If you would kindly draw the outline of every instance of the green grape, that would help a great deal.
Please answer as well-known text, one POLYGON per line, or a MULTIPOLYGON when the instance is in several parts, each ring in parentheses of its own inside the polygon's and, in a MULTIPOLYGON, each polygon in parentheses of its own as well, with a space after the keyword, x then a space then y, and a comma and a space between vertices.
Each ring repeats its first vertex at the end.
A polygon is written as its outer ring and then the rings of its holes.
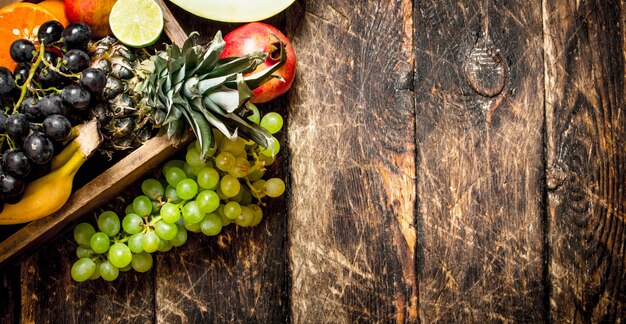
POLYGON ((229 170, 228 171, 229 174, 235 177, 240 178, 247 176, 250 169, 250 163, 244 155, 236 157, 235 161, 235 165, 229 170))
POLYGON ((219 151, 224 152, 228 152, 232 154, 233 156, 237 156, 243 153, 245 153, 245 146, 246 142, 243 138, 239 137, 234 141, 226 138, 222 141, 219 147, 219 151))
POLYGON ((253 216, 253 220, 250 226, 257 226, 261 221, 263 217, 263 213, 261 207, 257 205, 253 204, 251 204, 247 206, 252 212, 253 216))
POLYGON ((165 252, 169 251, 172 247, 170 241, 160 240, 158 250, 160 252, 165 252))
POLYGON ((165 177, 169 185, 175 187, 179 181, 184 179, 188 177, 187 176, 185 172, 182 168, 174 167, 172 167, 168 169, 169 170, 165 173, 165 177))
POLYGON ((176 191, 176 188, 177 187, 168 185, 165 190, 165 195, 168 201, 172 202, 173 203, 178 203, 182 201, 182 200, 178 195, 176 191))
POLYGON ((100 274, 99 270, 101 263, 98 261, 94 261, 96 267, 93 273, 89 279, 90 280, 95 280, 99 278, 100 278, 100 274))
POLYGON ((220 233, 222 228, 222 222, 219 216, 215 213, 208 213, 203 220, 200 225, 202 233, 207 236, 214 236, 220 233))
POLYGON ((178 196, 184 200, 188 200, 194 198, 196 195, 198 191, 198 185, 194 180, 190 179, 184 179, 180 181, 179 181, 177 185, 176 184, 176 189, 178 196))
POLYGON ((181 213, 180 208, 176 205, 172 203, 167 203, 162 206, 162 207, 160 211, 160 214, 163 220, 169 223, 175 223, 180 219, 180 215, 181 213))
POLYGON ((222 151, 216 156, 214 161, 215 165, 218 169, 223 171, 227 171, 234 167, 235 163, 235 156, 231 153, 222 151))
POLYGON ((83 245, 86 246, 90 245, 90 241, 93 234, 95 234, 95 230, 93 226, 91 224, 87 223, 80 223, 74 228, 73 235, 74 239, 79 245, 83 245))
POLYGON ((221 187, 219 186, 217 186, 217 187, 214 191, 217 193, 220 200, 228 200, 229 198, 229 197, 225 195, 222 191, 221 187))
POLYGON ((253 182, 252 185, 251 193, 254 197, 259 199, 264 197, 266 195, 265 190, 265 180, 261 179, 260 179, 253 182))
POLYGON ((149 253, 156 252, 159 246, 160 239, 156 233, 152 231, 143 234, 142 242, 143 244, 143 250, 149 253))
POLYGON ((253 213, 251 209, 245 206, 242 206, 240 215, 235 219, 235 223, 240 226, 245 227, 249 226, 253 223, 254 217, 253 213))
POLYGON ((184 161, 183 160, 175 159, 174 160, 170 160, 165 163, 164 164, 162 169, 163 173, 163 175, 166 175, 167 171, 171 168, 174 167, 178 168, 182 170, 184 163, 184 161))
MULTIPOLYGON (((267 148, 265 148, 261 151, 261 155, 263 155, 269 157, 275 157, 278 153, 280 150, 280 144, 278 140, 274 137, 272 137, 273 141, 273 149, 271 150, 267 148)), ((271 163, 267 164, 265 165, 270 165, 271 163)))
POLYGON ((238 179, 231 175, 227 174, 228 175, 224 175, 220 181, 220 187, 223 193, 228 197, 234 197, 240 190, 241 185, 238 179))
POLYGON ((177 233, 176 235, 170 242, 172 246, 177 247, 182 246, 187 240, 188 236, 186 228, 183 226, 178 225, 177 228, 177 233))
POLYGON ((209 189, 213 188, 218 184, 220 177, 218 172, 213 168, 204 168, 199 171, 197 178, 197 182, 200 187, 205 189, 209 189))
POLYGON ((119 274, 119 268, 115 266, 109 261, 105 261, 100 264, 98 268, 100 276, 106 281, 111 281, 116 280, 119 274))
POLYGON ((163 196, 164 194, 164 188, 162 184, 158 180, 154 179, 147 179, 143 181, 141 185, 141 189, 144 195, 148 196, 151 200, 158 200, 158 198, 163 196))
POLYGON ((232 223, 232 220, 225 216, 224 211, 224 204, 220 204, 216 211, 216 212, 220 217, 220 218, 222 221, 222 226, 224 227, 232 223))
POLYGON ((127 266, 131 261, 132 253, 127 245, 119 242, 112 245, 109 249, 108 258, 112 265, 117 266, 115 267, 121 268, 127 266))
POLYGON ((224 205, 223 210, 224 215, 228 218, 232 220, 236 219, 241 213, 241 206, 238 202, 230 201, 224 205))
POLYGON ((260 125, 267 130, 270 134, 274 134, 278 132, 282 128, 283 124, 283 119, 281 115, 275 112, 270 112, 266 114, 265 114, 261 120, 260 125))
POLYGON ((184 172, 186 177, 190 179, 195 179, 196 177, 195 173, 194 175, 193 167, 186 162, 185 162, 182 169, 184 172))
POLYGON ((246 105, 246 107, 250 109, 252 112, 253 113, 246 118, 254 123, 259 124, 260 122, 260 113, 258 108, 253 104, 248 102, 246 105))
POLYGON ((174 224, 166 222, 162 220, 158 221, 155 225, 155 233, 163 240, 169 240, 173 239, 176 235, 177 231, 177 226, 174 224))
POLYGON ((120 272, 126 272, 132 269, 131 264, 128 264, 127 266, 120 268, 119 269, 120 272))
POLYGON ((112 237, 119 233, 121 227, 120 224, 120 220, 116 213, 112 211, 106 211, 99 215, 97 220, 98 228, 109 236, 112 237))
POLYGON ((232 220, 228 218, 222 213, 217 215, 219 216, 221 221, 222 227, 225 227, 232 223, 232 220))
POLYGON ((185 222, 184 225, 185 229, 189 231, 194 233, 198 233, 201 231, 200 226, 200 222, 196 223, 189 223, 185 222))
POLYGON ((90 247, 87 247, 79 245, 76 250, 76 256, 79 258, 88 258, 92 256, 94 252, 93 251, 90 247))
POLYGON ((241 197, 239 201, 240 204, 243 205, 248 205, 252 203, 252 196, 250 190, 247 186, 245 186, 245 185, 241 187, 240 193, 241 197))
POLYGON ((132 203, 131 203, 127 205, 125 209, 125 215, 129 214, 134 213, 134 211, 132 203))
POLYGON ((265 172, 265 168, 261 168, 251 171, 247 176, 248 180, 252 182, 262 178, 264 176, 265 172))
POLYGON ((90 244, 91 250, 92 250, 96 253, 100 254, 104 253, 108 250, 110 245, 110 241, 109 237, 106 233, 102 232, 97 232, 91 237, 90 244))
POLYGON ((132 213, 125 216, 122 221, 122 227, 126 233, 130 234, 134 234, 139 233, 143 228, 142 224, 143 226, 144 222, 142 218, 136 214, 132 213))
POLYGON ((128 244, 130 250, 134 253, 140 253, 144 251, 143 244, 143 238, 144 234, 142 233, 136 233, 138 234, 133 234, 129 239, 127 244, 128 244))
POLYGON ((83 282, 89 279, 93 274, 96 269, 96 265, 95 262, 88 258, 81 258, 74 263, 71 269, 71 275, 74 280, 78 282, 83 282))
MULTIPOLYGON (((275 157, 270 155, 260 154, 258 156, 258 160, 266 167, 267 167, 273 164, 275 160, 275 157)), ((265 152, 269 154, 269 151, 265 152)))
POLYGON ((133 269, 138 272, 142 273, 147 271, 152 267, 153 263, 153 259, 151 254, 144 252, 142 253, 134 254, 132 257, 131 264, 133 269))
POLYGON ((266 181, 264 186, 266 194, 270 197, 275 198, 280 196, 284 193, 285 189, 285 184, 281 179, 277 178, 271 178, 266 181))
POLYGON ((187 163, 191 166, 194 167, 200 167, 204 166, 205 162, 200 155, 199 150, 196 150, 195 145, 189 145, 185 158, 187 163))
POLYGON ((210 190, 203 190, 197 195, 196 200, 197 204, 201 211, 205 213, 210 213, 216 210, 220 203, 220 199, 218 195, 214 191, 210 190))
POLYGON ((186 223, 199 223, 204 217, 205 213, 201 211, 196 201, 188 201, 184 206, 182 210, 182 215, 185 222, 186 223))
POLYGON ((215 128, 212 128, 212 130, 214 141, 216 145, 216 147, 219 147, 224 138, 224 136, 222 132, 215 128))
POLYGON ((133 200, 133 208, 138 216, 147 216, 151 215, 152 211, 152 202, 150 198, 144 195, 140 195, 133 200))
POLYGON ((160 211, 162 204, 157 201, 151 200, 152 209, 151 212, 152 215, 158 215, 160 211))

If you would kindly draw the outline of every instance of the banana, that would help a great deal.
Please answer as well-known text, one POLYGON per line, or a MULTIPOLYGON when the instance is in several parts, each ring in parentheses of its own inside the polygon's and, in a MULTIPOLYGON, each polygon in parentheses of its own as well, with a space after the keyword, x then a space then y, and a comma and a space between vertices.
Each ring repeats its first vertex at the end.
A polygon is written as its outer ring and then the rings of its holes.
POLYGON ((46 175, 28 184, 21 200, 15 204, 5 204, 4 208, 0 215, 0 225, 17 224, 27 222, 47 216, 59 210, 68 200, 72 192, 73 179, 77 171, 87 159, 97 148, 101 141, 96 120, 92 120, 80 127, 78 136, 64 148, 62 152, 57 155, 53 161, 53 171, 46 175))

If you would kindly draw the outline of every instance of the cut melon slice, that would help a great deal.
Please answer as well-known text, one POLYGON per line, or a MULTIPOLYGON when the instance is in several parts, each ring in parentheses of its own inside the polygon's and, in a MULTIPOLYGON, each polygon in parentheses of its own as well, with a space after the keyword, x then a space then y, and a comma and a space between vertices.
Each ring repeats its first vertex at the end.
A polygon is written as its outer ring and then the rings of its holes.
POLYGON ((201 17, 213 20, 225 22, 240 23, 264 20, 277 14, 291 5, 296 0, 171 0, 171 2, 189 12, 201 17))

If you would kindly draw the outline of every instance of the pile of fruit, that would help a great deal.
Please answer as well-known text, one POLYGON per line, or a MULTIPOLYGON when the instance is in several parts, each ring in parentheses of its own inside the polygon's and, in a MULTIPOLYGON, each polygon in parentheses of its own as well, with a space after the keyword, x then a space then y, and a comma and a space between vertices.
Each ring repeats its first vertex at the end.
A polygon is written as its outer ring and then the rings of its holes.
MULTIPOLYGON (((99 278, 109 281, 116 279, 120 271, 133 270, 144 273, 152 267, 152 252, 164 252, 184 244, 188 238, 188 232, 201 233, 207 236, 214 236, 220 233, 222 228, 232 223, 242 227, 257 226, 263 218, 262 199, 266 197, 280 197, 285 191, 285 183, 279 178, 263 179, 265 167, 273 163, 273 153, 261 148, 253 142, 239 138, 234 141, 224 138, 215 130, 216 147, 210 150, 206 159, 201 158, 199 141, 195 141, 189 145, 183 160, 179 159, 170 160, 163 165, 161 177, 145 179, 141 185, 142 195, 136 197, 126 208, 122 220, 114 211, 105 211, 98 216, 95 227, 86 222, 77 225, 74 230, 74 238, 78 245, 76 252, 78 259, 72 267, 71 274, 73 279, 79 282, 99 278)), ((276 132, 282 127, 282 120, 274 113, 267 113, 260 122, 276 132)))
MULTIPOLYGON (((158 38, 163 27, 161 10, 153 0, 119 0, 98 2, 109 7, 99 10, 108 12, 106 25, 76 21, 75 1, 65 2, 63 19, 58 19, 46 9, 30 3, 20 3, 0 9, 0 20, 21 11, 31 25, 19 29, 21 34, 12 36, 14 29, 1 31, 13 38, 7 53, 0 54, 0 96, 0 150, 2 154, 0 173, 0 224, 20 223, 48 215, 62 206, 67 197, 59 198, 54 206, 47 206, 39 194, 53 187, 59 176, 51 176, 66 164, 71 165, 71 177, 91 153, 82 151, 77 141, 82 127, 90 120, 97 125, 103 140, 97 139, 98 151, 106 156, 138 147, 155 135, 166 136, 177 144, 192 135, 197 139, 188 147, 185 157, 166 162, 161 178, 144 180, 141 187, 144 195, 138 197, 127 207, 122 221, 112 210, 98 216, 96 227, 84 222, 77 226, 74 235, 79 246, 72 276, 77 281, 100 277, 109 280, 116 279, 119 270, 134 269, 141 272, 150 269, 152 251, 166 251, 187 241, 187 231, 217 235, 222 227, 234 223, 242 227, 258 225, 262 217, 263 197, 279 197, 285 190, 285 183, 279 178, 263 179, 266 167, 272 164, 280 148, 274 135, 282 128, 283 118, 275 112, 260 113, 254 103, 264 103, 282 95, 290 88, 295 72, 295 54, 288 39, 277 28, 261 23, 250 23, 233 30, 223 38, 219 30, 208 44, 196 44, 192 34, 181 47, 172 44, 162 51, 146 48, 158 38), (126 13, 137 6, 143 7, 133 19, 127 19, 126 13), (19 214, 20 207, 30 211, 27 216, 19 214), (116 38, 105 34, 112 30, 116 38)), ((58 4, 61 0, 46 0, 58 4)))
POLYGON ((48 21, 39 27, 36 42, 21 38, 11 42, 9 55, 17 64, 13 72, 5 67, 0 67, 0 99, 5 110, 0 113, 0 151, 2 151, 2 169, 0 173, 0 187, 2 195, 0 202, 0 210, 5 202, 14 203, 19 202, 27 182, 36 179, 50 170, 53 157, 72 135, 72 126, 84 122, 93 97, 97 97, 104 88, 107 82, 105 73, 101 69, 90 68, 90 57, 86 52, 91 36, 89 27, 82 23, 71 24, 65 28, 57 21, 48 21))

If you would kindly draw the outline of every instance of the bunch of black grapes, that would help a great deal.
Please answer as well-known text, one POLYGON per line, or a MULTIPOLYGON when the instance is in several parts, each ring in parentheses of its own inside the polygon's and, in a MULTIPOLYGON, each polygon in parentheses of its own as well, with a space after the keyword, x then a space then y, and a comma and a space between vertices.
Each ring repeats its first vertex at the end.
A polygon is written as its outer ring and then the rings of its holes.
POLYGON ((72 136, 72 127, 86 119, 92 102, 106 85, 106 75, 102 70, 90 67, 90 58, 86 51, 91 38, 91 29, 85 23, 74 23, 65 27, 57 21, 49 21, 41 25, 37 35, 37 40, 19 39, 13 42, 10 47, 10 56, 17 64, 13 72, 5 67, 0 67, 0 101, 2 109, 0 113, 0 150, 1 154, 0 175, 0 211, 6 203, 17 203, 21 198, 27 183, 50 172, 52 159, 63 147, 72 136))

